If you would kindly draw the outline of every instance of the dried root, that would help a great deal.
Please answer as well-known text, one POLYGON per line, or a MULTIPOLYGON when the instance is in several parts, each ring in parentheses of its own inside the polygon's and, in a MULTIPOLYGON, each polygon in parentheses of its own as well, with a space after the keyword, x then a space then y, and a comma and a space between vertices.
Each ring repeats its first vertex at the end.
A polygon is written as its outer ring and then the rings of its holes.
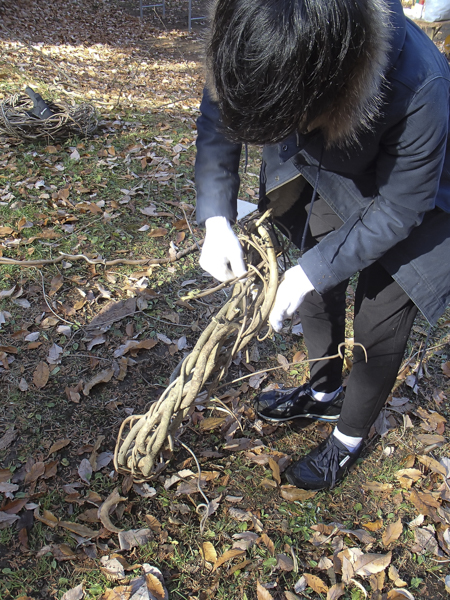
POLYGON ((201 335, 193 350, 176 370, 176 375, 159 400, 154 403, 145 415, 128 417, 122 424, 116 445, 114 462, 117 471, 126 474, 132 474, 135 479, 140 481, 151 479, 159 470, 157 462, 166 444, 173 450, 173 440, 180 432, 181 425, 203 388, 207 389, 208 396, 212 396, 220 381, 226 376, 231 363, 238 353, 254 339, 265 324, 275 299, 278 283, 277 257, 272 240, 267 228, 262 224, 267 214, 257 221, 249 223, 246 233, 239 236, 245 249, 249 269, 247 277, 234 283, 230 298, 214 317, 201 335))

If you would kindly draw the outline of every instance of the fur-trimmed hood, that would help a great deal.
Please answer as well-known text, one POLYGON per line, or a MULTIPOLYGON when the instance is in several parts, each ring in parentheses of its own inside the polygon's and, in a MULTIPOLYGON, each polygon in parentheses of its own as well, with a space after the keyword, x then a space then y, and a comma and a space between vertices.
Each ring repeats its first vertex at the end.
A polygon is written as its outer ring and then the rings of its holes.
POLYGON ((331 111, 313 125, 322 129, 328 146, 336 145, 341 146, 356 141, 358 135, 361 131, 370 130, 376 118, 380 115, 386 84, 386 75, 395 62, 400 52, 404 42, 406 21, 401 4, 398 0, 367 0, 368 7, 373 16, 371 20, 372 29, 369 33, 366 52, 356 66, 353 75, 348 84, 337 98, 331 111))

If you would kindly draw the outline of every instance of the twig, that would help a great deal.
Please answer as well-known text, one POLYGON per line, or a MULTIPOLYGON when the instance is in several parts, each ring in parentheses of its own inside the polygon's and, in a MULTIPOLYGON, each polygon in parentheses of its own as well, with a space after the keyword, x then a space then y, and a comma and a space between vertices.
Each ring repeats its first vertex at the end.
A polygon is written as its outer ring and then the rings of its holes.
POLYGON ((332 355, 319 358, 308 359, 304 359, 300 361, 289 363, 285 365, 281 365, 267 369, 260 370, 241 377, 233 380, 233 381, 222 384, 218 389, 238 382, 249 378, 255 375, 262 374, 280 369, 305 363, 316 362, 334 359, 335 358, 339 358, 343 359, 344 357, 340 349, 348 345, 354 346, 358 346, 362 348, 365 354, 366 363, 368 361, 367 352, 365 348, 362 344, 353 342, 351 343, 347 342, 343 342, 338 345, 338 353, 332 355))
MULTIPOLYGON (((119 264, 142 265, 146 264, 150 265, 163 264, 173 262, 199 249, 196 243, 187 248, 179 252, 173 257, 169 257, 158 259, 116 259, 112 260, 96 259, 91 259, 82 254, 76 255, 72 255, 60 252, 60 256, 54 259, 48 259, 25 261, 17 260, 4 257, 0 257, 0 264, 7 264, 21 266, 42 266, 59 263, 66 259, 71 260, 85 260, 88 264, 108 266, 119 264)), ((203 245, 203 239, 198 243, 203 245)))

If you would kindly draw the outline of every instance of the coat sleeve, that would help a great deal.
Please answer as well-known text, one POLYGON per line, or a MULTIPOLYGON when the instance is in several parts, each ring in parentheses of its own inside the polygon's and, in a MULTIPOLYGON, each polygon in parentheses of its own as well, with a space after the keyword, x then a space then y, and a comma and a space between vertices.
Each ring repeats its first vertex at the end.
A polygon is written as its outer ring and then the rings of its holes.
POLYGON ((212 101, 206 89, 200 107, 201 114, 197 121, 198 134, 196 143, 197 149, 195 168, 195 177, 197 196, 196 218, 199 225, 203 225, 207 218, 215 216, 223 216, 228 218, 230 222, 235 222, 237 215, 237 199, 240 182, 238 171, 242 145, 228 141, 220 131, 220 116, 217 104, 212 101))
POLYGON ((359 209, 337 230, 331 233, 301 258, 299 262, 317 291, 322 294, 378 260, 399 242, 407 238, 412 230, 422 222, 424 214, 434 208, 446 151, 449 113, 449 89, 447 80, 439 78, 427 84, 413 99, 404 118, 384 136, 377 159, 376 172, 378 195, 363 209, 359 209))

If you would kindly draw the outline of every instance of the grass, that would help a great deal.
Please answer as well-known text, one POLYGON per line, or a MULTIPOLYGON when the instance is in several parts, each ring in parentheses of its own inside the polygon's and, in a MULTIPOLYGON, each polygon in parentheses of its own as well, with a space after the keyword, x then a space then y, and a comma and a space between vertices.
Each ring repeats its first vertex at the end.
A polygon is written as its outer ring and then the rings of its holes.
MULTIPOLYGON (((152 482, 158 494, 147 500, 133 490, 122 491, 126 483, 109 465, 93 475, 89 485, 75 488, 80 496, 69 499, 64 484, 80 484, 78 470, 81 460, 90 458, 94 444, 104 435, 99 451, 112 451, 120 424, 130 413, 141 414, 160 393, 182 355, 160 341, 152 351, 138 351, 122 382, 114 377, 74 403, 64 389, 87 381, 104 368, 116 367, 114 353, 127 339, 157 339, 160 333, 175 341, 185 335, 191 347, 208 322, 218 300, 191 303, 193 310, 177 301, 191 289, 202 289, 212 281, 198 269, 198 253, 169 264, 151 267, 121 264, 107 267, 76 260, 40 267, 1 265, 0 291, 17 286, 14 296, 0 299, 0 310, 12 314, 0 328, 0 346, 18 348, 8 369, 0 373, 3 397, 0 413, 1 426, 15 426, 19 437, 0 453, 1 468, 9 468, 20 486, 14 497, 29 494, 29 501, 67 521, 78 523, 80 515, 94 506, 86 498, 89 491, 98 493, 103 501, 116 487, 128 498, 111 520, 126 530, 148 527, 147 514, 158 518, 162 529, 149 544, 121 554, 132 564, 153 563, 163 572, 171 600, 243 599, 256 600, 256 582, 275 585, 269 590, 274 600, 284 599, 284 590, 292 591, 302 573, 315 574, 331 586, 330 574, 317 568, 322 555, 333 557, 332 539, 321 548, 312 544, 315 524, 339 522, 349 529, 359 529, 381 517, 384 525, 369 548, 350 536, 344 536, 344 547, 357 547, 366 552, 386 553, 381 536, 386 526, 401 517, 405 530, 393 547, 393 563, 417 598, 442 599, 445 568, 431 555, 412 552, 414 537, 406 524, 418 514, 395 475, 407 456, 425 452, 416 437, 422 421, 411 413, 414 428, 404 429, 400 418, 384 439, 374 436, 350 476, 331 492, 321 492, 306 501, 285 501, 277 489, 261 485, 264 480, 275 481, 269 465, 257 465, 246 452, 233 453, 222 450, 224 440, 220 429, 204 433, 193 421, 182 438, 199 456, 202 471, 219 471, 220 475, 204 487, 209 499, 222 495, 218 510, 208 519, 203 537, 199 534, 198 494, 177 495, 177 487, 163 488, 166 478, 182 469, 198 470, 189 454, 178 447, 165 471, 152 482), (234 518, 233 508, 252 512, 273 544, 273 553, 261 539, 240 556, 212 572, 199 552, 204 541, 212 543, 219 557, 234 545, 233 535, 256 532, 253 522, 234 518), (110 325, 103 342, 90 349, 86 327, 109 300, 102 289, 116 302, 133 296, 145 300, 140 310, 110 325), (59 460, 57 475, 30 487, 23 484, 24 471, 35 461, 46 461, 59 460), (32 379, 39 362, 46 362, 53 343, 63 347, 62 363, 50 366, 52 374, 44 388, 36 388, 32 379), (278 569, 277 553, 291 557, 291 548, 298 562, 298 572, 278 569), (57 331, 63 320, 44 328, 44 319, 54 316, 49 307, 73 327, 67 336, 57 331), (393 485, 389 492, 364 491, 367 480, 393 485), (50 445, 64 437, 71 443, 49 458, 50 445), (41 346, 30 350, 25 335, 39 331, 41 346), (223 454, 212 459, 200 456, 206 450, 223 454), (29 385, 27 392, 18 388, 22 377, 29 385), (387 446, 396 450, 388 457, 382 452, 387 446), (62 288, 51 282, 62 274, 62 288), (28 299, 29 308, 13 302, 28 299), (241 502, 228 501, 228 496, 242 497, 241 502), (238 569, 244 558, 250 562, 238 569)), ((92 139, 73 138, 63 143, 1 145, 0 203, 0 224, 14 231, 1 238, 3 256, 23 260, 58 258, 60 252, 109 259, 164 258, 172 243, 182 250, 203 237, 188 205, 194 205, 195 122, 203 77, 180 59, 185 34, 143 28, 132 51, 138 53, 129 61, 163 65, 154 71, 143 93, 121 63, 110 64, 114 51, 104 44, 112 92, 106 100, 100 76, 82 81, 101 113, 100 130, 92 139), (160 40, 173 43, 174 55, 157 55, 160 40), (176 228, 184 217, 181 202, 193 230, 176 228), (152 204, 161 216, 146 216, 140 211, 152 204), (149 237, 150 230, 163 229, 162 237, 149 237), (190 102, 178 102, 181 93, 193 96, 190 102), (70 158, 76 147, 81 159, 70 158)), ((104 531, 95 544, 97 558, 92 558, 68 531, 34 520, 28 532, 28 548, 22 547, 16 527, 0 529, 0 598, 7 600, 27 596, 37 600, 60 599, 66 591, 83 582, 87 599, 100 600, 106 590, 118 586, 101 571, 100 558, 117 550, 118 536, 104 531), (66 544, 76 556, 62 561, 61 544, 66 544)), ((267 453, 284 452, 297 459, 327 435, 323 425, 296 421, 274 429, 255 430, 250 401, 259 393, 245 382, 234 387, 241 394, 235 408, 244 407, 242 422, 245 438, 262 439, 267 453)), ((410 397, 415 409, 420 405, 448 417, 450 387, 440 365, 449 359, 448 313, 434 332, 419 400, 401 379, 394 395, 410 397), (439 406, 432 400, 435 388, 447 397, 439 406)), ((286 332, 258 345, 260 359, 253 364, 258 370, 276 365, 279 353, 289 358, 305 349, 302 338, 286 332)), ((9 60, 1 63, 8 76, 0 80, 0 95, 20 91, 36 68, 31 50, 21 50, 20 60, 30 59, 29 70, 23 72, 9 60)), ((65 47, 50 43, 44 49, 75 77, 99 67, 92 58, 102 44, 80 59, 81 45, 71 48, 82 65, 77 69, 66 62, 65 47)), ((250 148, 247 172, 241 169, 241 199, 256 202, 260 148, 250 148)), ((302 366, 274 372, 267 380, 297 386, 305 381, 308 366, 302 366)), ((425 323, 418 320, 406 354, 413 357, 422 346, 425 323)), ((434 491, 439 479, 423 468, 423 478, 414 486, 423 491, 434 491)), ((342 600, 363 600, 363 591, 349 584, 342 600)), ((306 587, 301 596, 316 600, 326 596, 306 587)), ((41 80, 39 92, 53 96, 55 87, 41 80)), ((347 337, 351 337, 352 294, 348 301, 347 337)), ((447 444, 432 451, 436 459, 449 453, 447 444)), ((117 37, 129 26, 122 14, 117 37)), ((65 15, 66 5, 57 0, 58 15, 65 15)), ((125 46, 115 50, 121 61, 128 50, 125 46)), ((236 367, 236 376, 247 373, 242 365, 236 367)), ((224 416, 220 412, 206 411, 205 416, 224 416)), ((100 522, 85 525, 100 531, 100 522)), ((19 16, 24 23, 30 17, 26 11, 19 16)), ((0 493, 1 507, 10 500, 0 493)), ((394 586, 386 577, 385 592, 394 586)), ((361 580, 369 593, 369 581, 361 580)))

